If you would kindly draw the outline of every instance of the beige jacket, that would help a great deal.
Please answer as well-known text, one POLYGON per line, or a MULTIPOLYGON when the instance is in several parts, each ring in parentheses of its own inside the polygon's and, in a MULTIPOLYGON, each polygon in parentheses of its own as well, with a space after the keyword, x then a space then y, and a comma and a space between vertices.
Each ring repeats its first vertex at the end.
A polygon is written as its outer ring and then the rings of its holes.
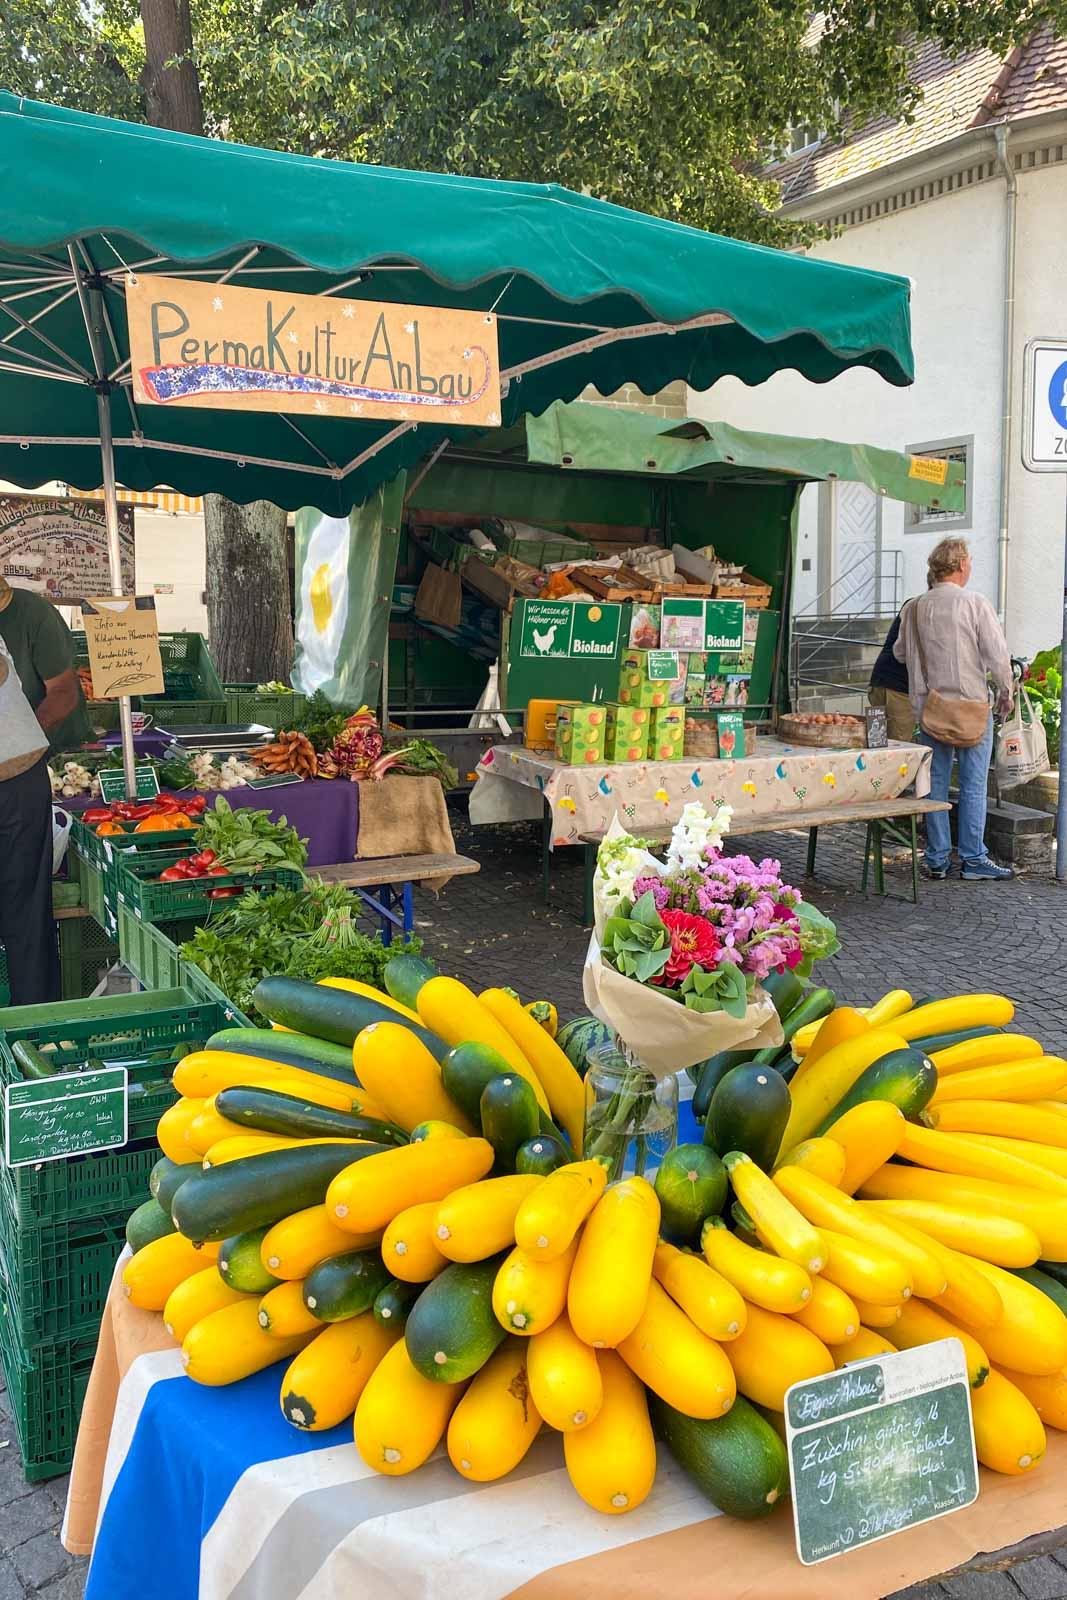
POLYGON ((979 701, 988 698, 988 680, 991 676, 998 694, 1012 694, 1012 672, 1006 639, 991 603, 982 595, 945 581, 904 606, 893 656, 908 666, 910 700, 919 715, 930 687, 949 697, 979 701), (921 632, 922 648, 930 678, 927 683, 918 649, 917 629, 921 632))

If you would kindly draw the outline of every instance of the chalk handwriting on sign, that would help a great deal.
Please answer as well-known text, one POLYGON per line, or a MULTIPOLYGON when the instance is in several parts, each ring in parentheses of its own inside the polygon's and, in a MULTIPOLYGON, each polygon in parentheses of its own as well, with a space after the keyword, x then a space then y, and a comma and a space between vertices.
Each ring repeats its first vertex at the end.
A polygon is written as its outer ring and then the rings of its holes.
POLYGON ((499 425, 501 399, 497 321, 491 313, 293 294, 149 275, 127 279, 126 293, 135 399, 141 403, 169 406, 325 414, 355 419, 423 420, 481 427, 499 425))
POLYGON ((880 1357, 793 1385, 786 1395, 786 1425, 797 1548, 802 1563, 814 1564, 967 1506, 978 1497, 978 1481, 966 1364, 959 1339, 947 1339, 918 1349, 880 1357))
MULTIPOLYGON (((0 496, 0 576, 16 588, 25 588, 46 596, 55 604, 78 604, 85 596, 107 590, 110 581, 107 532, 102 504, 65 499, 0 496)), ((132 589, 134 581, 134 540, 132 507, 119 507, 119 536, 124 579, 132 589)))
POLYGON ((83 600, 82 607, 94 694, 97 699, 112 699, 131 695, 162 694, 165 687, 159 645, 154 597, 104 597, 83 600))
POLYGON ((93 1071, 64 1074, 36 1080, 6 1084, 4 1099, 4 1151, 6 1164, 11 1167, 33 1164, 119 1147, 127 1142, 127 1068, 112 1067, 93 1071))

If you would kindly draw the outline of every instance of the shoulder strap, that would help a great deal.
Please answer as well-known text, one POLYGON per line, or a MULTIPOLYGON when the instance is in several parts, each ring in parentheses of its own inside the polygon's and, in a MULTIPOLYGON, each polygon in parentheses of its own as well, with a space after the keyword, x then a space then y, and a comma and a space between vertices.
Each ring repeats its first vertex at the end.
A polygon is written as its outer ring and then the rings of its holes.
POLYGON ((903 609, 914 608, 912 619, 917 654, 924 681, 929 691, 930 685, 922 639, 921 631, 919 622, 918 603, 920 596, 908 601, 903 609))

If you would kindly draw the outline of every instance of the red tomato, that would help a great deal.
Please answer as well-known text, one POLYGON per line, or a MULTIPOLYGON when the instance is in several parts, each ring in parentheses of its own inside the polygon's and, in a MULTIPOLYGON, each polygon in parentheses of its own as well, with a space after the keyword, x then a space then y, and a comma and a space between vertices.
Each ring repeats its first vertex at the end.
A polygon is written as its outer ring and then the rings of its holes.
POLYGON ((181 871, 176 865, 165 868, 160 875, 160 882, 171 882, 184 881, 188 875, 181 871))
POLYGON ((229 869, 223 866, 216 864, 212 864, 207 868, 206 875, 213 877, 228 877, 231 875, 229 869))

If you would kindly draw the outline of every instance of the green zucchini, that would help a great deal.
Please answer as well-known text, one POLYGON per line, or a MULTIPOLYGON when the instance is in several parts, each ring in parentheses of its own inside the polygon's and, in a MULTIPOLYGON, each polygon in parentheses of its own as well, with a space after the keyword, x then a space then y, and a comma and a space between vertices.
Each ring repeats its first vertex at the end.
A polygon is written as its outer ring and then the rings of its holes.
POLYGON ((752 1519, 768 1515, 789 1493, 788 1460, 785 1445, 776 1431, 740 1394, 727 1414, 711 1421, 688 1418, 649 1390, 648 1397, 653 1425, 684 1472, 720 1511, 737 1518, 752 1519))
POLYGON ((515 1153, 514 1167, 517 1174, 546 1176, 560 1166, 567 1164, 571 1159, 571 1153, 561 1140, 550 1135, 540 1134, 521 1144, 515 1153))
POLYGON ((440 1063, 450 1048, 439 1036, 418 1024, 412 1023, 392 1007, 363 995, 295 978, 272 976, 261 979, 254 992, 253 1002, 257 1010, 281 1026, 350 1048, 361 1030, 375 1022, 388 1022, 409 1028, 440 1063))
POLYGON ((390 1281, 390 1275, 377 1250, 347 1252, 319 1263, 304 1280, 303 1299, 306 1308, 318 1319, 327 1323, 346 1320, 368 1310, 373 1306, 378 1294, 390 1281))
POLYGON ((505 1330, 493 1315, 492 1292, 497 1271, 505 1257, 503 1253, 479 1263, 450 1265, 424 1288, 408 1316, 404 1334, 411 1363, 425 1378, 450 1383, 461 1382, 480 1370, 505 1337, 505 1330))
POLYGON ((55 1060, 46 1058, 37 1047, 28 1041, 18 1040, 11 1045, 12 1055, 21 1072, 22 1077, 28 1079, 40 1079, 53 1076, 57 1070, 55 1060))
POLYGON ((220 1275, 230 1288, 245 1293, 265 1294, 280 1281, 262 1265, 260 1249, 263 1239, 270 1225, 251 1229, 228 1239, 221 1245, 217 1258, 217 1267, 220 1275))
MULTIPOLYGON (((974 1028, 936 1035, 926 1036, 910 1041, 910 1046, 927 1054, 933 1054, 969 1040, 1006 1032, 1004 1028, 992 1026, 980 1026, 974 1028)), ((891 1022, 887 1027, 892 1028, 891 1022)))
POLYGON ((458 1045, 447 1053, 441 1065, 442 1084, 450 1097, 476 1126, 479 1122, 481 1097, 484 1090, 492 1079, 512 1072, 510 1065, 502 1055, 491 1047, 474 1041, 458 1045))
POLYGON ((207 1169, 196 1169, 173 1198, 171 1212, 178 1229, 195 1244, 222 1241, 253 1228, 265 1226, 298 1211, 323 1202, 331 1180, 348 1165, 392 1147, 370 1143, 362 1147, 350 1144, 323 1144, 271 1151, 207 1169))
POLYGON ((731 1151, 742 1151, 768 1173, 778 1153, 790 1112, 790 1092, 780 1074, 770 1067, 753 1062, 735 1067, 725 1074, 712 1096, 704 1129, 704 1143, 721 1157, 731 1151))
POLYGON ((774 1065, 783 1053, 784 1048, 801 1028, 828 1015, 836 1006, 836 998, 833 992, 826 988, 809 988, 803 998, 782 1020, 784 1045, 771 1046, 760 1051, 752 1058, 757 1064, 774 1065))
POLYGON ((532 1087, 526 1079, 513 1072, 493 1077, 481 1094, 479 1115, 482 1134, 492 1145, 501 1168, 509 1172, 514 1171, 515 1157, 520 1146, 535 1138, 539 1131, 540 1121, 539 1107, 532 1087))
POLYGON ((197 1163, 177 1163, 166 1157, 162 1157, 153 1168, 149 1177, 149 1191, 165 1212, 170 1213, 173 1197, 182 1184, 191 1176, 201 1170, 197 1163))
POLYGON ((913 1046, 887 1053, 866 1069, 816 1130, 817 1135, 823 1135, 845 1112, 866 1101, 881 1100, 897 1105, 906 1118, 915 1121, 931 1100, 937 1087, 937 1070, 929 1056, 913 1046))
POLYGON ((734 1067, 752 1061, 754 1054, 753 1050, 728 1050, 719 1052, 706 1060, 701 1067, 692 1099, 693 1118, 701 1122, 705 1120, 712 1095, 725 1073, 734 1067))
POLYGON ((403 1329, 411 1309, 425 1286, 420 1283, 410 1283, 392 1279, 378 1292, 373 1305, 373 1314, 382 1325, 390 1328, 403 1329))
POLYGON ((1053 1276, 1045 1270, 1043 1262, 1040 1267, 1033 1267, 1009 1269, 1012 1274, 1037 1289, 1055 1304, 1067 1316, 1067 1285, 1057 1276, 1053 1276))
POLYGON ((219 1031, 206 1042, 205 1049, 241 1054, 297 1067, 352 1085, 353 1073, 351 1048, 299 1034, 270 1029, 232 1028, 219 1031))
POLYGON ((297 1096, 265 1088, 232 1087, 219 1091, 215 1102, 218 1113, 239 1126, 275 1134, 297 1137, 353 1138, 385 1144, 402 1145, 408 1142, 408 1135, 398 1126, 377 1119, 339 1111, 306 1101, 297 1096))
POLYGON ((661 1232, 677 1245, 695 1245, 699 1239, 702 1225, 707 1217, 721 1212, 727 1194, 727 1177, 720 1156, 703 1144, 683 1144, 675 1147, 665 1156, 656 1174, 654 1187, 661 1206, 661 1232))
POLYGON ((176 1231, 175 1225, 169 1214, 153 1197, 139 1206, 127 1219, 125 1233, 127 1243, 135 1253, 149 1243, 176 1231))
POLYGON ((779 1017, 783 1020, 805 997, 808 987, 803 980, 799 979, 792 970, 786 969, 781 972, 773 971, 762 982, 762 986, 771 998, 779 1017))
POLYGON ((437 969, 433 962, 407 952, 402 952, 389 960, 384 966, 382 976, 386 991, 392 998, 410 1009, 415 1010, 418 994, 424 984, 437 975, 437 969))
POLYGON ((1039 1260, 1036 1264, 1036 1269, 1046 1276, 1051 1278, 1067 1288, 1067 1263, 1044 1260, 1039 1260))

